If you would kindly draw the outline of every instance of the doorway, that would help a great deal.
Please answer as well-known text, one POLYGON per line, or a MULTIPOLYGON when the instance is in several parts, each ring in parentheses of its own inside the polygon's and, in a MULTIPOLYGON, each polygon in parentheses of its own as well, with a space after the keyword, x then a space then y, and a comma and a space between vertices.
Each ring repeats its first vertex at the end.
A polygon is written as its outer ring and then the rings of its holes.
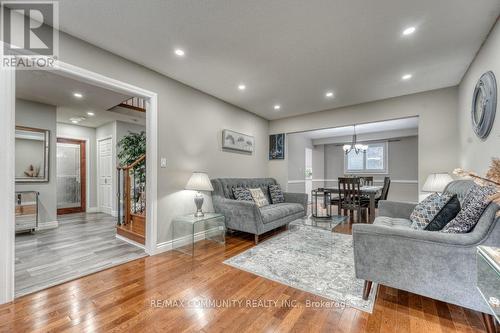
POLYGON ((57 203, 57 215, 86 212, 86 142, 82 140, 62 138, 57 138, 57 203))

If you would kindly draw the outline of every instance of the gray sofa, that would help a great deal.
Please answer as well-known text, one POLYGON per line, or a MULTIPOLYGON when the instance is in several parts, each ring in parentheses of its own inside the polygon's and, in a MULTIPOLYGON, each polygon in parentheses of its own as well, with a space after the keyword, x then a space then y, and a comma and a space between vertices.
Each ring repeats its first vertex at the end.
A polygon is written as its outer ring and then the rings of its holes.
POLYGON ((231 230, 235 230, 250 233, 255 235, 255 243, 258 243, 259 235, 279 227, 286 225, 291 222, 306 215, 307 207, 307 194, 303 193, 284 193, 285 203, 273 204, 259 208, 256 205, 253 201, 238 201, 234 199, 232 188, 236 187, 253 188, 261 188, 270 202, 268 186, 277 184, 276 180, 271 178, 220 178, 211 180, 214 190, 212 194, 212 199, 215 212, 224 214, 226 219, 226 227, 231 230))
MULTIPOLYGON (((381 201, 378 216, 372 225, 359 224, 353 225, 353 235, 356 278, 365 280, 364 298, 368 296, 372 281, 381 284, 461 306, 489 314, 489 309, 476 288, 476 246, 481 245, 500 246, 500 223, 496 213, 499 207, 492 202, 485 210, 476 226, 471 232, 463 234, 452 234, 411 229, 409 218, 416 204, 381 201)), ((472 184, 472 181, 460 180, 448 184, 445 192, 456 193, 461 201, 472 184)))

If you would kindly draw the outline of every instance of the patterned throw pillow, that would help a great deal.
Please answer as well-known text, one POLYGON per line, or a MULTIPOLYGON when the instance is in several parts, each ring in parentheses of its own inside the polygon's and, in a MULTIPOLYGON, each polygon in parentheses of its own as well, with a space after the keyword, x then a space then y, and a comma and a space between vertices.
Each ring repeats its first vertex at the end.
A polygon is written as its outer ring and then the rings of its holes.
POLYGON ((245 201, 253 201, 253 199, 249 189, 241 187, 235 187, 233 189, 232 188, 233 194, 236 200, 245 201))
POLYGON ((259 208, 262 207, 269 205, 269 203, 263 192, 261 188, 256 188, 252 189, 249 189, 249 190, 254 201, 259 208))
POLYGON ((412 222, 411 228, 416 229, 420 230, 426 228, 429 223, 434 219, 443 208, 449 202, 453 195, 448 193, 444 193, 441 195, 437 193, 433 193, 417 205, 409 218, 412 222))
POLYGON ((479 220, 484 211, 490 202, 489 197, 496 192, 496 188, 492 186, 482 186, 474 184, 469 191, 463 205, 462 209, 455 218, 451 221, 443 228, 442 232, 449 233, 466 233, 472 230, 479 220))
POLYGON ((460 201, 457 195, 455 194, 434 218, 425 228, 425 230, 430 231, 439 231, 443 229, 447 224, 457 216, 461 209, 460 201))
POLYGON ((284 196, 280 186, 278 185, 270 185, 269 188, 270 196, 272 204, 284 203, 284 196))

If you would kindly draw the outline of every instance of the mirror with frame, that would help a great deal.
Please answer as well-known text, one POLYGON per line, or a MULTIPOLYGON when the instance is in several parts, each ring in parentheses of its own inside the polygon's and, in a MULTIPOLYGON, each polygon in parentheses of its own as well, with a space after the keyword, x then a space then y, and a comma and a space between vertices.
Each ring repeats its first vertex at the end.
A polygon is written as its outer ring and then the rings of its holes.
POLYGON ((49 130, 25 127, 20 126, 16 126, 15 137, 15 177, 16 183, 28 183, 49 182, 49 154, 50 132, 49 130))

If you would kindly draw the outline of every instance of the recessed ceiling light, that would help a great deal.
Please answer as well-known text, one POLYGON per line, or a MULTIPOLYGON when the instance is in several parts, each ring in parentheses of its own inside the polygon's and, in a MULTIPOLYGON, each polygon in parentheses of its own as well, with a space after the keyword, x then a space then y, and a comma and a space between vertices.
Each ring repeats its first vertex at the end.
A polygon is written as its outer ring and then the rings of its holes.
POLYGON ((86 115, 91 116, 95 116, 95 113, 90 111, 86 113, 88 114, 86 115))
POLYGON ((401 77, 403 81, 404 80, 408 80, 412 78, 412 74, 406 74, 401 77))
POLYGON ((327 91, 329 92, 326 92, 325 96, 328 98, 330 98, 334 97, 334 93, 331 91, 327 91))
POLYGON ((185 51, 181 49, 175 49, 174 53, 178 56, 182 57, 183 56, 185 55, 185 51))
POLYGON ((416 30, 417 29, 413 26, 412 26, 410 27, 409 27, 403 30, 402 34, 405 36, 413 34, 416 30))
POLYGON ((281 106, 279 104, 275 104, 277 105, 274 105, 274 110, 280 110, 281 106))
POLYGON ((78 92, 74 92, 73 95, 75 98, 81 98, 84 96, 82 94, 78 92))
POLYGON ((246 89, 246 85, 242 84, 239 84, 238 87, 238 89, 242 91, 246 89))
POLYGON ((71 120, 72 123, 76 124, 79 122, 76 120, 71 120))

